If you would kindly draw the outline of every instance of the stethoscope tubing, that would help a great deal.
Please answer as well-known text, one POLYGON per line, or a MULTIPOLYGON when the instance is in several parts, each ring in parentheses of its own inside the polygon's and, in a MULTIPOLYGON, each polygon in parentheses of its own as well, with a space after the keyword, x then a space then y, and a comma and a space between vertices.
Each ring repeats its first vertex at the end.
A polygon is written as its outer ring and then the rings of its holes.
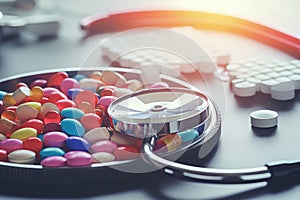
POLYGON ((148 10, 146 11, 137 11, 114 13, 107 15, 100 15, 90 16, 81 20, 81 29, 86 31, 87 34, 92 34, 102 32, 110 32, 130 29, 134 28, 153 27, 163 27, 186 26, 190 26, 201 29, 208 29, 238 34, 246 36, 267 44, 276 48, 288 54, 297 58, 300 58, 300 39, 296 36, 291 35, 271 27, 252 21, 238 17, 215 13, 196 11, 166 10, 148 10))

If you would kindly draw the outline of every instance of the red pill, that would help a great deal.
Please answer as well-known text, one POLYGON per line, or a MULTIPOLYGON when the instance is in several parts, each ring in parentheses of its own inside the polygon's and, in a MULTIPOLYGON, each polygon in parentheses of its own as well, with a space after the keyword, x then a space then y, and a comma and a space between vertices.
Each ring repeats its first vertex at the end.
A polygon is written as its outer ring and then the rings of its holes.
POLYGON ((49 97, 49 101, 53 103, 55 103, 60 100, 64 99, 68 99, 66 95, 61 92, 52 92, 49 97))
POLYGON ((114 89, 110 88, 103 88, 101 91, 100 95, 101 97, 106 96, 113 96, 114 92, 114 89))
POLYGON ((5 150, 1 149, 0 150, 0 161, 5 161, 3 162, 7 161, 7 152, 5 150))
POLYGON ((45 87, 47 84, 47 80, 42 79, 38 79, 34 81, 30 84, 30 88, 32 88, 36 86, 44 88, 42 87, 45 87))
POLYGON ((88 113, 84 115, 83 115, 80 120, 82 125, 84 126, 85 130, 89 130, 99 127, 101 127, 102 123, 102 120, 97 114, 93 113, 88 113))
POLYGON ((6 107, 5 110, 9 110, 16 111, 16 109, 19 107, 15 106, 8 106, 10 107, 6 107))
POLYGON ((31 137, 29 138, 24 141, 23 142, 23 148, 29 150, 33 151, 38 154, 42 149, 43 147, 43 143, 39 138, 35 137, 31 137))
POLYGON ((60 111, 64 109, 64 108, 71 107, 76 107, 76 105, 72 100, 66 99, 62 99, 58 101, 57 100, 56 104, 60 111))
POLYGON ((44 97, 50 98, 48 97, 54 92, 61 92, 57 89, 52 87, 45 87, 47 88, 43 88, 44 97))
POLYGON ((39 134, 43 132, 44 128, 44 122, 42 120, 36 119, 30 119, 26 121, 21 125, 21 128, 33 128, 37 130, 37 134, 39 134))
POLYGON ((102 119, 104 115, 102 110, 100 109, 96 109, 94 110, 95 114, 96 114, 102 119))
POLYGON ((68 78, 68 74, 65 72, 58 72, 54 74, 48 79, 48 83, 47 85, 51 87, 52 86, 60 86, 62 81, 66 78, 68 78))
POLYGON ((61 121, 61 117, 59 113, 57 111, 51 110, 47 112, 44 118, 44 122, 45 124, 52 123, 59 123, 61 121))
POLYGON ((120 147, 115 148, 113 153, 117 161, 118 160, 128 160, 137 158, 139 156, 139 152, 138 149, 132 146, 120 146, 120 147))
POLYGON ((78 106, 81 102, 88 102, 94 109, 98 102, 98 98, 97 96, 94 92, 88 91, 83 91, 79 93, 76 97, 75 101, 78 106))

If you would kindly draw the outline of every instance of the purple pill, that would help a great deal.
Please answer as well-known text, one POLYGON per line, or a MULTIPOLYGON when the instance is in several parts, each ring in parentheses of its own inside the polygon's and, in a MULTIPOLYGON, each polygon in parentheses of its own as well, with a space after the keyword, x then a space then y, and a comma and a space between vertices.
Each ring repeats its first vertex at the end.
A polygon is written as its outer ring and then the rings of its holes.
POLYGON ((1 141, 0 142, 0 149, 2 149, 6 151, 8 153, 13 152, 11 151, 19 150, 23 148, 23 142, 21 140, 17 139, 6 139, 1 141))
POLYGON ((89 153, 82 151, 71 151, 65 154, 65 158, 67 159, 67 165, 70 166, 76 167, 87 166, 91 164, 92 162, 92 157, 89 153))
POLYGON ((49 157, 48 157, 41 161, 41 165, 45 167, 62 167, 66 165, 66 163, 67 159, 65 157, 61 156, 51 156, 49 157))
POLYGON ((65 142, 68 137, 65 133, 57 131, 53 131, 55 132, 49 132, 44 135, 44 142, 45 146, 52 147, 64 147, 65 142))
POLYGON ((61 130, 60 125, 59 123, 47 123, 46 125, 45 123, 44 130, 43 132, 46 133, 56 131, 60 131, 61 130))

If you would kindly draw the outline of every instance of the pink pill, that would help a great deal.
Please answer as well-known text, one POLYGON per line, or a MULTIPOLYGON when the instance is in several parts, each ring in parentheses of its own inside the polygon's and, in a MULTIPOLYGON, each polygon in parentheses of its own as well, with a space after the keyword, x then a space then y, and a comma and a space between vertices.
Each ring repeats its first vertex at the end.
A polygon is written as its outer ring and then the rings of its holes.
POLYGON ((65 133, 57 131, 53 131, 55 132, 49 132, 44 135, 44 142, 45 146, 52 147, 64 147, 65 140, 69 137, 65 134, 65 133))
POLYGON ((81 166, 86 166, 91 164, 92 162, 92 157, 89 153, 81 151, 71 151, 65 154, 65 158, 67 159, 67 165, 70 166, 78 167, 81 166))
POLYGON ((66 163, 67 159, 65 157, 59 156, 51 156, 46 158, 41 161, 41 165, 45 167, 62 167, 66 165, 66 163))
POLYGON ((63 93, 67 95, 69 89, 74 88, 79 88, 79 84, 77 80, 72 78, 68 78, 64 79, 61 83, 60 88, 63 93))
POLYGON ((95 152, 102 152, 113 153, 114 149, 117 148, 117 144, 109 140, 101 140, 103 141, 99 141, 95 143, 91 146, 92 151, 95 152))
POLYGON ((21 140, 17 139, 6 139, 1 141, 0 142, 0 149, 1 149, 5 150, 8 154, 9 153, 13 151, 18 150, 23 148, 23 142, 21 140))
POLYGON ((108 106, 114 101, 118 98, 114 96, 104 96, 102 97, 101 97, 99 101, 99 105, 102 109, 107 110, 108 106))
POLYGON ((52 87, 45 87, 47 88, 43 88, 44 96, 45 97, 50 98, 48 97, 52 94, 50 93, 57 92, 61 92, 57 89, 52 87))
POLYGON ((102 120, 97 114, 93 113, 88 113, 84 115, 83 115, 80 120, 82 125, 84 126, 86 131, 99 127, 101 127, 102 123, 102 120))
POLYGON ((68 98, 64 93, 60 92, 52 92, 49 97, 49 101, 56 104, 57 101, 64 99, 68 99, 68 98))

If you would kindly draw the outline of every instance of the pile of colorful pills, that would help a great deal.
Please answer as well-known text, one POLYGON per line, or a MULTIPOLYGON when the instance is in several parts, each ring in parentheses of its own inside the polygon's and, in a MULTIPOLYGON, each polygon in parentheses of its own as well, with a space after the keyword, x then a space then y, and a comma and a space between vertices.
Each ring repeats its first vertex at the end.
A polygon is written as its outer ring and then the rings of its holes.
MULTIPOLYGON (((68 166, 75 167, 88 166, 94 163, 126 160, 139 158, 142 143, 142 139, 136 138, 113 131, 113 124, 107 113, 107 109, 110 104, 120 96, 143 89, 142 84, 139 80, 126 80, 126 78, 117 72, 108 70, 101 72, 91 72, 89 76, 78 74, 71 78, 67 72, 58 72, 52 75, 47 79, 37 79, 30 83, 18 83, 15 90, 11 92, 0 90, 0 111, 1 115, 0 124, 0 161, 5 162, 28 164, 39 164, 45 167, 59 167, 68 166)), ((154 150, 159 153, 170 152, 176 149, 182 145, 194 141, 199 135, 199 131, 192 129, 181 133, 165 135, 157 140, 154 146, 154 150)), ((152 88, 163 87, 168 87, 167 83, 155 83, 152 88)))

